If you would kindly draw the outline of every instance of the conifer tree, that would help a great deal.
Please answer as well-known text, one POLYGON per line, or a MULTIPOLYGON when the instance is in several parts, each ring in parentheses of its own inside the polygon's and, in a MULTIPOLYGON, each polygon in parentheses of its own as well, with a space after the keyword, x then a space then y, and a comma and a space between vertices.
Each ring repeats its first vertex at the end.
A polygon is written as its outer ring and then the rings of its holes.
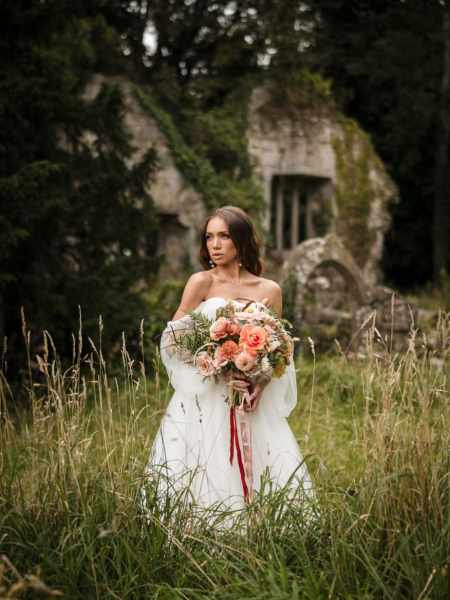
POLYGON ((71 331, 77 330, 78 308, 80 304, 86 333, 96 338, 97 320, 101 314, 104 322, 104 351, 110 349, 112 340, 120 341, 121 332, 137 333, 140 319, 146 317, 144 301, 134 290, 156 272, 155 246, 157 217, 146 189, 156 155, 151 151, 135 165, 131 159, 133 152, 123 121, 124 106, 120 88, 106 84, 93 102, 83 98, 84 87, 93 73, 123 68, 122 41, 118 31, 110 25, 111 5, 104 15, 105 2, 40 2, 10 1, 2 4, 1 36, 0 93, 1 122, 0 133, 0 243, 1 255, 0 280, 0 321, 2 338, 7 336, 9 370, 15 371, 22 362, 19 352, 22 347, 20 310, 23 306, 35 348, 40 347, 42 329, 50 330, 61 352, 71 353, 71 331))

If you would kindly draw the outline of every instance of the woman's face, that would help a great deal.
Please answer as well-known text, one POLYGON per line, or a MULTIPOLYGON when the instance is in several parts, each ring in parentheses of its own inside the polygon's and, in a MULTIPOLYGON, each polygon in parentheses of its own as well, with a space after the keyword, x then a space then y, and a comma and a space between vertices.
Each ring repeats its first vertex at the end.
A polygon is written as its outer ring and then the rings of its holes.
POLYGON ((229 234, 229 229, 227 224, 221 217, 214 217, 209 220, 205 236, 206 238, 206 244, 210 257, 215 264, 220 265, 224 265, 236 259, 238 255, 236 247, 229 234))

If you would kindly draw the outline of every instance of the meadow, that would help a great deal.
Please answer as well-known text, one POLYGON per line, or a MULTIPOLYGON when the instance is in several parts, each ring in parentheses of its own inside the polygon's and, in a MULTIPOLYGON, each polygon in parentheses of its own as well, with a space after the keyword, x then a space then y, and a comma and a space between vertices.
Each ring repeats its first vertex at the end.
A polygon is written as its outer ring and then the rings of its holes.
POLYGON ((312 340, 303 339, 296 365, 298 380, 298 404, 289 420, 310 469, 318 499, 313 519, 306 519, 300 503, 290 501, 283 490, 257 497, 231 529, 221 528, 225 513, 193 513, 183 496, 161 506, 151 482, 145 484, 151 512, 144 517, 139 501, 145 465, 155 432, 172 392, 157 357, 148 366, 146 356, 131 357, 123 343, 121 372, 109 369, 102 355, 101 343, 75 336, 73 362, 64 368, 47 332, 42 355, 29 358, 26 406, 17 410, 13 391, 2 372, 0 382, 0 598, 62 597, 67 598, 251 599, 386 598, 444 599, 450 597, 450 406, 449 365, 450 315, 442 314, 436 328, 442 348, 439 361, 416 330, 411 331, 408 351, 395 355, 374 328, 368 331, 365 355, 346 355, 340 351, 317 357, 312 340))

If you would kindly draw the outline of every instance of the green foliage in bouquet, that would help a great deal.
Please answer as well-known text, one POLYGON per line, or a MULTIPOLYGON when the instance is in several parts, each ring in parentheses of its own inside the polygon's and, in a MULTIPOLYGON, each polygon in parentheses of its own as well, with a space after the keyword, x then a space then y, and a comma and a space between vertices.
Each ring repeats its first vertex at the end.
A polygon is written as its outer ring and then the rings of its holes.
POLYGON ((198 348, 209 342, 209 332, 212 321, 206 316, 200 313, 188 312, 189 320, 186 325, 186 328, 181 330, 181 333, 172 329, 174 340, 179 351, 185 351, 190 354, 194 355, 198 348))

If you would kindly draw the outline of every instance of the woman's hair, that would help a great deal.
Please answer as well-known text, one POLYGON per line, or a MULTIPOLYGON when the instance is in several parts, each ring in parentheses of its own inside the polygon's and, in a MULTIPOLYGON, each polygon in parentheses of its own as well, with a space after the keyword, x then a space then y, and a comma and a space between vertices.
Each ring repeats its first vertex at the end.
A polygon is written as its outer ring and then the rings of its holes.
POLYGON ((206 234, 209 221, 214 217, 219 217, 227 223, 230 237, 237 249, 240 261, 245 268, 250 272, 258 276, 261 274, 263 266, 260 257, 260 243, 252 222, 246 212, 238 207, 228 205, 216 209, 207 218, 202 229, 201 240, 201 246, 199 252, 200 261, 205 268, 211 268, 210 262, 210 257, 206 243, 206 234))

